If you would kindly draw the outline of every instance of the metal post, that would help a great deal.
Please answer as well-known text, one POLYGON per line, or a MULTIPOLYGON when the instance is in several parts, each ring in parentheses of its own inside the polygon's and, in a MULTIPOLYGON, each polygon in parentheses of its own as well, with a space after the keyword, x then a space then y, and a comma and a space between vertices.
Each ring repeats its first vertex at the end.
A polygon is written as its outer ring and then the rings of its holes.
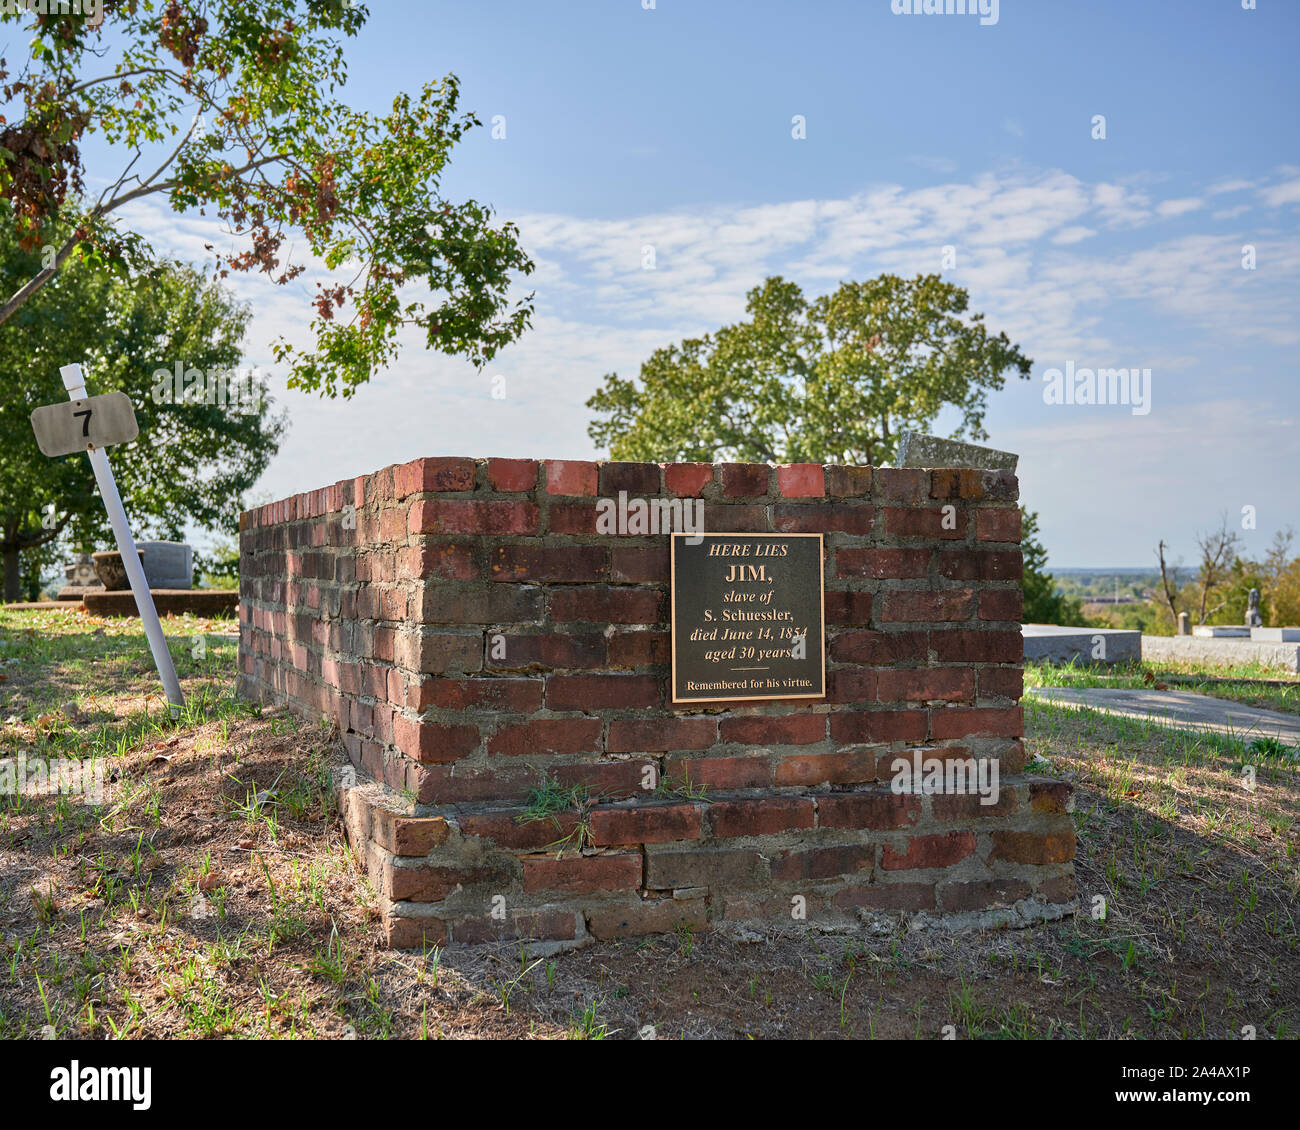
MULTIPOLYGON (((130 584, 137 610, 142 621, 152 654, 174 717, 178 716, 184 701, 178 678, 130 529, 121 499, 104 449, 88 445, 87 451, 108 515, 130 584)), ((87 395, 80 365, 61 366, 60 373, 71 400, 83 399, 87 395)))

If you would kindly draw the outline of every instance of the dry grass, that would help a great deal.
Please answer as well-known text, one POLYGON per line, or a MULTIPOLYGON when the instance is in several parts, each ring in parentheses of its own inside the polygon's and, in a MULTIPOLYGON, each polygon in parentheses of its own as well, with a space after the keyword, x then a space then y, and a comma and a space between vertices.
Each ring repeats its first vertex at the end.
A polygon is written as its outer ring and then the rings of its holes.
POLYGON ((100 757, 109 769, 109 803, 99 809, 59 795, 0 797, 0 1036, 126 1037, 713 1038, 1001 1037, 1008 1038, 1238 1037, 1248 1025, 1261 1037, 1295 1038, 1300 1019, 1295 909, 1300 877, 1296 765, 1278 756, 1264 761, 1228 740, 1028 703, 1029 749, 1075 783, 1081 916, 1034 929, 951 935, 895 929, 879 935, 705 935, 629 940, 544 959, 517 945, 405 954, 383 950, 372 892, 342 845, 331 780, 341 761, 334 735, 282 713, 260 713, 232 697, 233 648, 222 624, 171 623, 190 709, 175 723, 155 697, 147 650, 134 622, 78 621, 62 613, 0 615, 5 754, 100 757), (1253 792, 1242 785, 1241 762, 1258 762, 1253 792), (1104 918, 1091 916, 1096 897, 1106 900, 1104 918))

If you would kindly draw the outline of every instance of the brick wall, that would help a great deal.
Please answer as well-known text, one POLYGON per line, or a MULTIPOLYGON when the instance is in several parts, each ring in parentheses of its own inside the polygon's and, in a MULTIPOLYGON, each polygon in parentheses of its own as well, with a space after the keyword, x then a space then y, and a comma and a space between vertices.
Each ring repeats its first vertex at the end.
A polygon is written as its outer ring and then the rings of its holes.
POLYGON ((1073 898, 1069 786, 1024 772, 1017 483, 1007 472, 796 465, 686 464, 427 458, 266 505, 241 517, 241 690, 334 720, 364 783, 343 796, 348 834, 382 895, 389 940, 399 946, 527 936, 557 943, 736 922, 792 928, 903 913, 960 922, 1023 921, 1062 914, 1073 898), (702 498, 707 531, 825 534, 826 700, 667 706, 669 538, 598 535, 596 500, 623 492, 634 498, 702 498), (890 789, 898 757, 997 761, 999 794, 992 806, 969 794, 900 794, 890 789))

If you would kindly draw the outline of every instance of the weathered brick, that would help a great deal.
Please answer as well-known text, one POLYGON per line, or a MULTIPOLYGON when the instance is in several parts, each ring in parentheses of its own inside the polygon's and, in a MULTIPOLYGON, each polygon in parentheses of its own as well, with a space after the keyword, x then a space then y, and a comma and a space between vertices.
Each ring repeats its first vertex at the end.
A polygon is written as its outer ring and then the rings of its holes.
POLYGON ((977 539, 981 541, 1008 542, 1021 542, 1021 514, 1018 508, 995 509, 985 508, 976 511, 976 529, 977 539))
POLYGON ((693 498, 700 497, 705 489, 713 480, 714 466, 709 463, 663 463, 663 469, 666 491, 676 496, 693 498))
POLYGON ((599 719, 577 718, 560 719, 540 719, 518 724, 504 726, 488 739, 488 752, 493 755, 520 756, 547 754, 574 754, 600 751, 602 723, 599 719))
POLYGON ((590 812, 590 830, 592 843, 598 846, 617 844, 652 843, 699 839, 702 834, 702 807, 694 804, 644 804, 637 807, 596 806, 590 812))
POLYGON ((931 736, 936 740, 966 737, 972 735, 989 735, 1005 737, 1019 737, 1024 733, 1023 710, 1019 706, 1005 709, 993 708, 935 707, 931 712, 931 736))
POLYGON ((629 496, 646 497, 661 494, 661 469, 658 463, 611 461, 600 466, 599 484, 600 494, 609 497, 616 497, 620 491, 626 491, 629 496))
POLYGON ((888 842, 883 845, 880 865, 882 870, 919 870, 948 867, 973 854, 976 848, 976 839, 973 833, 966 831, 917 836, 907 839, 901 852, 888 842))
POLYGON ((924 578, 927 574, 934 550, 920 548, 837 548, 835 554, 836 576, 840 578, 903 579, 924 578))
POLYGON ((915 824, 919 817, 921 808, 919 797, 874 791, 851 793, 833 793, 817 799, 818 826, 828 828, 852 828, 893 829, 915 824))
POLYGON ((588 461, 569 461, 547 460, 545 464, 545 489, 548 494, 563 496, 593 496, 597 494, 598 480, 598 467, 596 463, 588 461))
POLYGON ((723 463, 718 467, 722 498, 730 498, 761 497, 767 495, 772 468, 765 464, 723 463))
POLYGON ((752 745, 800 745, 816 743, 826 738, 826 727, 824 715, 802 713, 780 716, 723 717, 720 724, 720 741, 724 743, 740 743, 752 745))
POLYGON ((989 857, 990 861, 1006 861, 1018 863, 1042 865, 1067 862, 1073 859, 1075 851, 1075 838, 1072 832, 1058 834, 997 830, 992 833, 993 847, 989 857))
POLYGON ((644 861, 639 853, 607 853, 593 856, 529 856, 522 859, 525 893, 548 891, 583 894, 603 891, 634 890, 640 888, 644 861))
POLYGON ((779 853, 771 862, 771 876, 774 881, 800 881, 825 879, 843 875, 868 879, 873 868, 875 847, 868 844, 849 844, 791 850, 779 853))
POLYGON ((508 493, 531 492, 536 488, 538 481, 538 461, 530 459, 508 459, 494 458, 487 461, 488 481, 493 490, 508 493))
POLYGON ((708 816, 713 835, 719 839, 777 834, 785 831, 812 828, 815 822, 814 802, 810 798, 794 797, 763 797, 730 801, 715 801, 709 805, 708 816))
POLYGON ((924 710, 872 710, 866 711, 838 712, 830 715, 830 736, 835 742, 851 743, 903 741, 923 741, 927 735, 928 719, 924 710))
POLYGON ((717 719, 710 717, 666 717, 640 720, 614 720, 610 722, 606 745, 607 753, 664 752, 674 750, 705 750, 717 742, 718 726, 717 719))
POLYGON ((406 755, 424 763, 441 764, 449 763, 469 756, 477 750, 481 740, 478 726, 463 724, 444 725, 439 723, 414 721, 400 714, 393 719, 394 743, 406 755))
POLYGON ((652 707, 662 702, 659 680, 653 675, 593 674, 589 675, 552 675, 547 678, 545 700, 548 709, 557 711, 574 710, 634 709, 652 707))
POLYGON ((819 464, 803 464, 785 464, 777 466, 777 481, 779 494, 787 498, 820 498, 826 496, 823 466, 819 464))
POLYGON ((488 555, 490 574, 493 580, 562 583, 588 583, 607 580, 610 575, 609 551, 605 547, 580 545, 556 546, 522 544, 518 545, 499 545, 490 547, 488 555))
POLYGON ((394 496, 399 499, 415 493, 469 491, 474 487, 475 462, 470 458, 421 458, 393 468, 394 496))

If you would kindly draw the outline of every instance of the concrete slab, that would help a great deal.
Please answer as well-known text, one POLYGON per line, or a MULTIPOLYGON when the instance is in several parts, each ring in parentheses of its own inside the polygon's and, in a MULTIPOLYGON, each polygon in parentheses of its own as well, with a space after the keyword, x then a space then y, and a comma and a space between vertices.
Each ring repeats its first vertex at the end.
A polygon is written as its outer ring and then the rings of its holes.
POLYGON ((1072 660, 1081 665, 1135 662, 1141 657, 1141 633, 1135 630, 1089 628, 1040 624, 1026 624, 1021 626, 1024 639, 1024 658, 1066 664, 1072 660))
POLYGON ((1262 642, 1295 642, 1300 643, 1300 627, 1257 627, 1250 629, 1250 637, 1253 641, 1262 642))
POLYGON ((1070 688, 1036 687, 1026 691, 1030 696, 1072 709, 1094 709, 1105 713, 1163 722, 1174 727, 1210 731, 1249 741, 1262 737, 1275 737, 1287 745, 1300 746, 1300 716, 1255 708, 1226 700, 1191 692, 1112 688, 1070 688))
POLYGON ((1192 629, 1192 636, 1199 638, 1251 638, 1252 631, 1249 627, 1243 626, 1208 625, 1194 625, 1192 629))
MULTIPOLYGON (((236 613, 238 606, 239 590, 195 589, 170 590, 150 589, 156 610, 160 615, 192 613, 197 616, 213 616, 236 613)), ((138 616, 132 591, 127 589, 120 591, 107 591, 87 594, 83 605, 88 612, 102 616, 138 616)))
POLYGON ((1165 637, 1144 635, 1140 638, 1142 659, 1154 662, 1182 661, 1215 666, 1234 666, 1255 662, 1290 672, 1300 673, 1300 643, 1273 643, 1244 639, 1203 639, 1186 636, 1165 637))
POLYGON ((962 468, 985 470, 1005 470, 1013 472, 1017 469, 1018 455, 959 441, 912 432, 904 432, 901 437, 896 458, 896 467, 962 468))

